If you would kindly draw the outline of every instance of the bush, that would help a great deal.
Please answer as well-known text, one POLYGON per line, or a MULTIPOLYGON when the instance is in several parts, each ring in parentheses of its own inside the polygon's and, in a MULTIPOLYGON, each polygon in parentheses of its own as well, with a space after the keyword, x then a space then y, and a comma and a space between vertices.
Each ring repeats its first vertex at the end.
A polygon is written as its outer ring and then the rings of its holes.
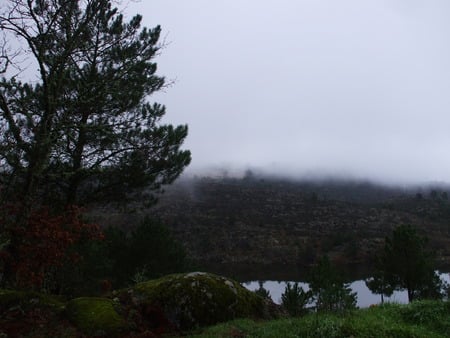
POLYGON ((304 291, 302 287, 296 282, 291 288, 291 283, 287 283, 285 290, 281 297, 282 301, 282 305, 285 310, 292 316, 298 316, 304 314, 306 311, 306 305, 310 303, 312 298, 312 294, 311 291, 304 291))
POLYGON ((21 222, 17 222, 19 209, 14 206, 10 206, 1 212, 0 221, 4 226, 3 238, 8 238, 8 240, 3 239, 0 251, 0 265, 4 270, 3 283, 17 288, 38 290, 55 293, 60 293, 65 282, 63 275, 66 266, 74 267, 79 264, 82 257, 77 249, 77 244, 85 242, 95 242, 103 239, 103 234, 97 225, 84 222, 80 208, 73 206, 61 212, 51 211, 49 207, 42 207, 33 211, 21 222))
POLYGON ((105 239, 103 247, 97 247, 92 249, 96 255, 91 255, 91 261, 86 266, 86 271, 91 275, 96 275, 98 280, 107 279, 111 281, 114 288, 126 287, 128 285, 176 272, 181 272, 185 271, 188 265, 184 249, 179 242, 175 240, 167 227, 160 221, 145 217, 134 230, 128 233, 116 227, 105 229, 105 239))
POLYGON ((184 248, 175 240, 167 227, 158 221, 147 217, 141 221, 139 225, 131 232, 127 234, 123 231, 117 228, 110 228, 105 231, 106 242, 105 253, 106 257, 104 258, 110 261, 110 267, 109 276, 103 276, 111 279, 115 288, 126 286, 131 283, 138 282, 176 272, 182 272, 186 270, 188 265, 184 248))
POLYGON ((348 284, 344 283, 339 275, 332 266, 327 256, 324 256, 317 265, 312 268, 308 281, 314 298, 316 302, 316 307, 318 311, 323 311, 340 312, 355 309, 356 305, 357 297, 356 293, 352 292, 348 284))
POLYGON ((254 291, 256 294, 265 299, 271 300, 270 292, 266 289, 263 286, 263 282, 261 281, 259 281, 259 288, 254 291))
POLYGON ((106 293, 113 288, 120 288, 167 274, 186 271, 187 265, 187 259, 183 248, 172 236, 169 230, 160 222, 145 217, 132 232, 127 233, 117 227, 111 227, 104 230, 104 240, 99 242, 87 241, 78 245, 76 249, 84 257, 77 266, 67 265, 64 270, 64 288, 61 292, 73 296, 88 295, 92 296, 106 293))

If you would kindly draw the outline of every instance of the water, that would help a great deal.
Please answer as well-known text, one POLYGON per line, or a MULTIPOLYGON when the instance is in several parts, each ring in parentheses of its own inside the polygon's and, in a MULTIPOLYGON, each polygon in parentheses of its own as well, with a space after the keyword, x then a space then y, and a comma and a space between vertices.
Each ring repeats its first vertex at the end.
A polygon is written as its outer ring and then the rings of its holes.
MULTIPOLYGON (((355 280, 350 285, 351 290, 357 293, 357 306, 361 308, 368 307, 373 304, 377 304, 381 303, 381 295, 373 294, 367 287, 364 280, 355 280)), ((263 287, 268 290, 274 302, 280 304, 281 302, 281 296, 284 291, 288 281, 263 281, 263 287)), ((391 297, 384 297, 385 302, 404 303, 408 302, 407 291, 395 291, 391 297)), ((244 282, 243 286, 252 291, 259 289, 259 281, 251 281, 249 282, 244 282)), ((440 276, 443 281, 450 283, 450 273, 440 273, 440 276)), ((300 281, 299 284, 305 291, 309 290, 308 284, 300 281)), ((290 283, 294 283, 292 280, 290 283)))

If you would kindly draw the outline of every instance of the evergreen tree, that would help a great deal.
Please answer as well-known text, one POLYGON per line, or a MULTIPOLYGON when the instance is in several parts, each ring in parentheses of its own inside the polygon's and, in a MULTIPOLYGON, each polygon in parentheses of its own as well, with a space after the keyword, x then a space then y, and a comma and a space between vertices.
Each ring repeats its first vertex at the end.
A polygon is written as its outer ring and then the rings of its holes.
POLYGON ((372 277, 366 279, 365 282, 366 285, 372 293, 376 294, 380 294, 381 298, 381 302, 383 305, 385 296, 389 297, 393 294, 395 287, 389 284, 389 282, 386 278, 383 270, 378 267, 376 271, 372 277))
POLYGON ((292 316, 298 316, 303 314, 307 312, 306 306, 311 302, 312 298, 312 291, 306 291, 296 282, 292 285, 288 282, 282 295, 281 294, 282 307, 292 316))
MULTIPOLYGON (((4 0, 0 12, 0 73, 4 74, 0 81, 0 240, 0 257, 18 258, 26 242, 25 234, 30 233, 31 224, 51 224, 45 220, 35 218, 49 208, 48 215, 51 220, 65 214, 70 206, 91 203, 129 202, 150 203, 154 201, 154 192, 161 190, 162 185, 172 183, 190 162, 190 152, 180 148, 187 135, 187 125, 174 126, 160 123, 166 111, 164 106, 149 102, 148 97, 165 86, 165 78, 156 75, 157 66, 154 60, 160 50, 160 26, 150 29, 141 26, 142 16, 136 15, 127 22, 111 0, 4 0), (13 72, 23 65, 19 62, 25 58, 38 72, 26 76, 13 72)), ((19 262, 10 259, 0 262, 2 284, 8 279, 12 283, 17 280, 19 262)), ((29 251, 41 250, 43 236, 32 242, 29 251)), ((78 234, 73 231, 67 235, 72 243, 78 234)), ((60 223, 62 230, 68 225, 60 223)), ((48 229, 42 229, 44 235, 48 229)))
POLYGON ((381 263, 380 270, 387 284, 396 290, 407 290, 409 302, 422 298, 441 298, 441 293, 442 283, 439 277, 434 270, 434 255, 427 247, 428 241, 426 237, 420 236, 415 228, 407 225, 403 225, 396 228, 393 232, 392 237, 386 237, 385 244, 381 257, 381 263))
POLYGON ((356 293, 352 292, 348 284, 344 283, 341 277, 332 265, 328 257, 324 256, 320 260, 312 269, 308 280, 311 291, 315 301, 316 301, 316 307, 318 311, 344 311, 356 308, 357 297, 356 293))
MULTIPOLYGON (((141 27, 142 16, 137 15, 127 22, 111 0, 7 0, 0 17, 1 40, 8 42, 18 38, 21 47, 38 68, 36 79, 27 83, 20 81, 15 75, 0 79, 0 175, 3 197, 20 201, 27 207, 38 200, 42 203, 78 204, 94 201, 152 200, 149 193, 174 180, 190 162, 190 152, 179 149, 187 135, 187 127, 160 124, 165 112, 164 106, 150 103, 147 97, 165 86, 165 79, 157 75, 154 59, 161 47, 159 43, 160 26, 150 29, 141 27)), ((4 74, 12 74, 10 67, 18 64, 13 53, 4 57, 4 74)))

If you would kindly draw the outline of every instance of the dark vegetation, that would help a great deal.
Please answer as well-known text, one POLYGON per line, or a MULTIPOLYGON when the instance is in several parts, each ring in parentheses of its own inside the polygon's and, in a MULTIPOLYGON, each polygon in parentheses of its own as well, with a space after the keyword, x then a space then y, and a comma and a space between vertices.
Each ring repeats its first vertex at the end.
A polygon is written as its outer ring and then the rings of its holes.
MULTIPOLYGON (((160 26, 150 29, 141 26, 142 16, 136 15, 127 22, 111 0, 56 1, 6 0, 0 11, 0 196, 0 287, 5 290, 1 292, 0 320, 11 336, 50 336, 59 335, 69 317, 62 314, 70 310, 72 303, 63 303, 64 312, 52 302, 49 308, 44 293, 73 297, 77 295, 110 294, 112 288, 124 287, 141 280, 185 269, 185 260, 182 248, 174 241, 166 228, 155 219, 139 218, 125 231, 99 225, 90 221, 85 212, 87 207, 123 208, 149 206, 155 202, 155 195, 164 185, 172 183, 190 162, 190 151, 180 149, 187 134, 187 125, 175 126, 161 123, 166 107, 148 101, 148 97, 166 86, 165 78, 157 75, 154 59, 163 45, 159 42, 160 26), (26 328, 46 326, 56 322, 55 331, 42 333, 37 329, 29 333, 26 328), (35 74, 24 75, 24 58, 38 69, 35 74), (21 324, 23 317, 29 318, 29 325, 21 324)), ((92 306, 111 314, 111 300, 100 300, 92 306)))
MULTIPOLYGON (((134 284, 175 272, 182 272, 188 270, 190 266, 182 246, 173 237, 167 228, 160 222, 146 218, 134 227, 132 231, 126 232, 118 228, 112 227, 103 230, 103 239, 99 241, 87 241, 79 244, 73 248, 81 258, 77 263, 65 266, 59 271, 60 279, 58 292, 67 295, 75 296, 108 294, 112 289, 127 287, 134 284)), ((46 290, 52 292, 56 290, 46 290)))
POLYGON ((390 296, 394 290, 407 290, 408 298, 410 302, 416 299, 440 299, 444 297, 443 291, 449 286, 445 286, 436 272, 435 254, 430 250, 427 244, 427 238, 419 235, 414 227, 402 225, 396 228, 393 232, 392 236, 386 238, 384 246, 376 260, 376 268, 372 278, 367 281, 368 287, 375 293, 390 296))
MULTIPOLYGON (((258 177, 248 171, 244 178, 196 179, 172 186, 161 198, 161 204, 150 209, 164 186, 173 183, 190 161, 190 151, 180 149, 187 134, 187 126, 162 125, 165 107, 148 102, 148 96, 165 87, 165 79, 157 75, 154 60, 162 46, 159 42, 160 27, 142 28, 139 14, 127 22, 111 0, 7 0, 0 11, 0 75, 0 177, 0 335, 24 337, 63 336, 73 337, 98 336, 153 337, 166 332, 178 334, 204 326, 243 317, 259 319, 305 315, 304 326, 314 335, 333 337, 360 335, 371 336, 374 326, 365 322, 374 317, 391 316, 392 308, 387 307, 377 312, 355 312, 356 297, 336 267, 353 263, 372 264, 373 272, 367 282, 374 291, 384 295, 396 290, 407 290, 410 300, 446 298, 445 289, 435 273, 436 256, 442 265, 449 262, 450 207, 447 190, 413 191, 385 188, 366 183, 338 182, 305 183, 266 177, 258 177), (262 287, 254 294, 235 281, 208 273, 181 273, 194 265, 223 273, 227 265, 266 268, 266 279, 275 265, 284 270, 294 267, 308 269, 309 292, 288 284, 279 307, 262 287), (23 52, 38 68, 32 83, 22 78, 20 58, 23 52), (427 237, 435 250, 430 252, 427 237)), ((447 328, 448 303, 422 303, 401 310, 401 322, 421 322, 437 337, 447 328), (443 321, 424 324, 433 314, 443 321)), ((387 337, 394 332, 408 336, 409 328, 392 325, 385 330, 387 337)))
POLYGON ((188 254, 198 265, 233 274, 240 279, 291 279, 295 277, 303 280, 307 269, 325 254, 344 269, 350 265, 358 274, 351 277, 366 277, 370 266, 374 266, 376 253, 383 247, 386 236, 390 236, 393 230, 400 225, 410 225, 415 228, 420 236, 426 236, 429 240, 428 246, 436 253, 436 267, 443 268, 450 266, 450 226, 448 221, 450 214, 450 203, 446 197, 447 187, 422 187, 396 188, 365 183, 338 181, 306 182, 252 175, 252 178, 186 178, 169 187, 152 212, 160 217, 173 230, 176 237, 185 244, 188 254), (284 274, 287 269, 291 275, 284 274), (262 270, 264 277, 258 275, 262 270))
POLYGON ((148 102, 148 96, 165 87, 165 79, 157 74, 154 59, 162 46, 159 42, 160 26, 150 29, 141 26, 142 16, 136 15, 127 22, 111 0, 55 1, 7 0, 0 11, 1 46, 0 113, 0 243, 2 272, 0 282, 3 287, 27 288, 49 292, 77 292, 74 281, 87 279, 83 272, 74 278, 72 265, 83 266, 92 272, 94 262, 88 263, 89 256, 98 259, 98 270, 104 267, 106 276, 111 277, 107 265, 114 267, 126 261, 126 273, 119 270, 115 282, 125 284, 125 274, 156 268, 154 261, 127 261, 134 253, 148 258, 151 254, 145 251, 143 241, 153 238, 147 245, 155 248, 156 236, 160 236, 163 244, 168 245, 168 235, 155 225, 135 226, 134 233, 124 235, 110 230, 106 238, 99 227, 90 223, 83 214, 83 208, 94 205, 114 207, 130 205, 150 205, 162 185, 172 183, 190 162, 190 152, 180 148, 187 134, 187 126, 174 126, 160 123, 166 107, 148 102), (24 52, 37 66, 36 80, 28 82, 20 76, 22 65, 18 56, 24 52), (132 243, 117 247, 118 236, 132 243))

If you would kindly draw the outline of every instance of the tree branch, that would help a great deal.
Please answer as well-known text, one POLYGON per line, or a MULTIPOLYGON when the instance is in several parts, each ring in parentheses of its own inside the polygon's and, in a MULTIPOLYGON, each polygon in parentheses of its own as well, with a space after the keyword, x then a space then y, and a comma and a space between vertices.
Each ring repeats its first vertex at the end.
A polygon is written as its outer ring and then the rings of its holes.
POLYGON ((7 101, 2 93, 0 93, 0 109, 2 109, 3 113, 4 116, 7 121, 11 131, 12 131, 14 138, 18 145, 23 151, 28 152, 29 150, 28 146, 26 144, 23 140, 20 133, 20 129, 15 122, 12 114, 9 108, 7 101))

